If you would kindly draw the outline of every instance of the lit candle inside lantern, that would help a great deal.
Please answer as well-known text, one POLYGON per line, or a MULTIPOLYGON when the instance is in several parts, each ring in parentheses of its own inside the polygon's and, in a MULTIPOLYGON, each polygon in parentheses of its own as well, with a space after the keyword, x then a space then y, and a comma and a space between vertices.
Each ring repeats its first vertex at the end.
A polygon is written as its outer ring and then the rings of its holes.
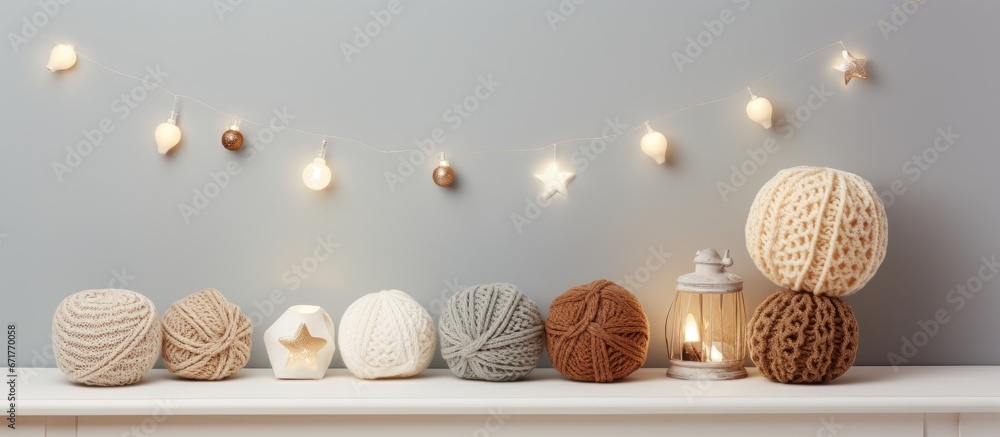
POLYGON ((702 361, 700 332, 696 321, 693 314, 688 314, 685 320, 684 330, 685 334, 682 356, 682 361, 702 361))
POLYGON ((720 362, 724 361, 724 359, 723 355, 715 345, 714 344, 711 348, 709 361, 716 362, 720 362))

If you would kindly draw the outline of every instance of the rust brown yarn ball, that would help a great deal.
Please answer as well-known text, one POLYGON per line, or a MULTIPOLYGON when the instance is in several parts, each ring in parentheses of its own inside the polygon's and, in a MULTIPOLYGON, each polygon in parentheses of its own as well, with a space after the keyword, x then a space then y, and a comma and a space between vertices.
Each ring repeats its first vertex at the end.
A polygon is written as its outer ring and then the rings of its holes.
POLYGON ((199 380, 220 380, 232 375, 243 368, 249 360, 252 343, 252 323, 237 305, 231 303, 216 289, 205 289, 184 298, 170 307, 163 316, 163 340, 162 351, 164 363, 169 371, 185 378, 199 380))
POLYGON ((650 336, 648 320, 640 303, 629 291, 611 281, 599 280, 575 287, 560 295, 551 303, 546 324, 546 340, 548 353, 554 367, 561 373, 572 380, 590 382, 612 382, 628 376, 644 364, 647 354, 650 336))
POLYGON ((811 293, 786 290, 771 295, 756 310, 750 321, 749 334, 750 357, 763 375, 772 381, 784 383, 818 383, 831 381, 845 374, 853 364, 857 352, 859 335, 856 319, 850 306, 839 297, 817 296, 811 293))

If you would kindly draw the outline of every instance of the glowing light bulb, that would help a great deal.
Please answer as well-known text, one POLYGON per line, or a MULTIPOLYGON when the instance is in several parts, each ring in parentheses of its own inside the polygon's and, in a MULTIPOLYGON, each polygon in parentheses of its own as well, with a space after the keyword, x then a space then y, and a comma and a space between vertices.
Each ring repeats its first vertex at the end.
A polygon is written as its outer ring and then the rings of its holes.
POLYGON ((172 111, 169 119, 165 122, 159 124, 156 129, 154 135, 157 146, 157 151, 161 154, 165 155, 181 141, 181 132, 176 123, 176 119, 177 115, 176 111, 172 111))
POLYGON ((667 140, 663 134, 653 130, 648 121, 644 123, 645 133, 641 140, 640 145, 643 152, 655 160, 657 164, 662 164, 666 162, 666 155, 668 148, 667 140))
POLYGON ((765 98, 758 97, 751 92, 752 97, 751 101, 747 104, 746 109, 747 116, 753 121, 762 125, 764 128, 769 129, 772 127, 772 113, 773 109, 771 103, 765 98))
POLYGON ((77 60, 76 52, 72 46, 62 44, 58 44, 51 51, 49 60, 46 67, 50 72, 54 72, 68 69, 74 66, 77 60))
POLYGON ((326 139, 324 138, 320 151, 317 157, 305 167, 302 174, 303 182, 309 189, 318 191, 324 189, 330 184, 332 177, 331 169, 326 165, 325 155, 326 139))

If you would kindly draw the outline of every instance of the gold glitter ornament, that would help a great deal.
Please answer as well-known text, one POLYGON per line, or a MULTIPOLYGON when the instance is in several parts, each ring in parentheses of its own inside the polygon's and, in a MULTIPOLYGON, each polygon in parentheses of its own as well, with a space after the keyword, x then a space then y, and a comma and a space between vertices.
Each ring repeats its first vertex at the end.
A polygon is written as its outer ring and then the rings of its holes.
POLYGON ((846 50, 842 51, 843 62, 834 67, 835 69, 844 73, 845 85, 849 84, 850 80, 853 78, 867 79, 868 77, 864 68, 866 63, 866 58, 862 57, 856 57, 846 50))
POLYGON ((453 169, 451 168, 449 163, 442 154, 441 160, 438 167, 434 171, 432 175, 433 180, 438 186, 447 187, 451 185, 455 180, 456 175, 453 169))
POLYGON ((289 352, 286 366, 289 368, 300 367, 316 370, 319 367, 317 353, 328 343, 325 339, 311 336, 306 323, 301 323, 293 336, 281 337, 279 341, 289 352))
POLYGON ((223 146, 228 150, 235 151, 241 149, 244 139, 243 134, 239 131, 238 120, 235 120, 228 130, 223 133, 221 141, 223 146))

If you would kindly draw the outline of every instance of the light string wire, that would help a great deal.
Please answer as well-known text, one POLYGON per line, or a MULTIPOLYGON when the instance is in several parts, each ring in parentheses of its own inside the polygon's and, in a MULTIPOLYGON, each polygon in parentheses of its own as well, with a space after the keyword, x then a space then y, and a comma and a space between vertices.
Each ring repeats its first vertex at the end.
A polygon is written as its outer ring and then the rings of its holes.
MULTIPOLYGON (((648 119, 647 122, 662 119, 672 115, 704 106, 717 104, 731 99, 747 91, 754 97, 753 86, 770 77, 831 47, 840 45, 846 51, 844 40, 873 26, 892 14, 913 4, 922 3, 928 0, 912 0, 896 7, 874 20, 853 29, 837 41, 825 45, 791 62, 782 65, 753 81, 744 90, 743 88, 724 97, 681 107, 648 119)), ((174 97, 174 109, 176 113, 179 100, 184 99, 201 105, 207 108, 245 123, 269 128, 269 124, 255 121, 224 111, 194 97, 176 93, 161 85, 118 70, 73 49, 79 57, 112 73, 137 81, 165 92, 174 97)), ((571 138, 556 141, 538 147, 515 149, 491 149, 467 152, 447 152, 451 155, 466 156, 499 153, 522 153, 539 151, 552 148, 555 158, 558 144, 608 139, 643 129, 645 122, 635 127, 603 136, 571 138)), ((286 127, 282 129, 323 138, 324 143, 330 138, 357 144, 376 152, 386 154, 409 153, 424 153, 419 149, 400 149, 390 150, 380 149, 358 139, 310 130, 286 127)), ((56 44, 61 43, 43 33, 42 36, 56 44)))

